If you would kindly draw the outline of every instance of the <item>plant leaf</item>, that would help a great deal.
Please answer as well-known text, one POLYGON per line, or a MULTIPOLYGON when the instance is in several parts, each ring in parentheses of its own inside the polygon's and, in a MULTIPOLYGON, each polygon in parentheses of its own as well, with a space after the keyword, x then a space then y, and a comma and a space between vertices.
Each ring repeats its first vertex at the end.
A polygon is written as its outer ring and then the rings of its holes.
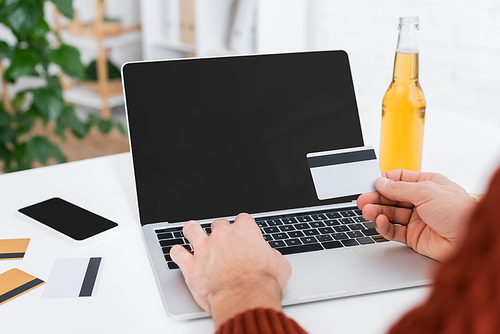
MULTIPOLYGON (((12 118, 4 109, 0 107, 0 129, 6 128, 10 128, 12 123, 12 118)), ((1 104, 1 100, 0 102, 1 104)))
POLYGON ((104 119, 100 118, 97 124, 97 125, 100 131, 105 134, 109 133, 113 126, 112 121, 108 119, 104 119))
POLYGON ((45 37, 46 33, 50 31, 50 28, 47 23, 43 18, 41 16, 36 26, 29 32, 29 36, 30 38, 35 40, 42 39, 45 37))
POLYGON ((51 0, 57 7, 62 14, 71 19, 73 18, 74 11, 73 10, 73 3, 72 5, 73 0, 51 0))
POLYGON ((52 87, 41 87, 35 90, 33 100, 33 106, 44 115, 46 121, 52 121, 60 116, 64 108, 64 104, 61 92, 56 89, 52 87))
POLYGON ((4 76, 8 81, 13 82, 21 76, 28 75, 37 75, 35 68, 38 61, 36 55, 32 50, 26 49, 16 49, 12 58, 12 62, 9 67, 5 70, 4 76))
POLYGON ((31 108, 26 111, 25 114, 28 117, 33 121, 37 119, 38 117, 43 118, 44 116, 38 109, 33 107, 33 105, 32 104, 31 108))
POLYGON ((0 159, 4 161, 4 168, 6 171, 11 169, 10 168, 11 158, 12 154, 10 150, 2 143, 0 143, 0 159))
POLYGON ((16 131, 12 128, 13 121, 11 116, 1 105, 1 100, 0 103, 0 146, 5 146, 6 143, 16 143, 17 139, 17 135, 16 131))
POLYGON ((5 26, 6 24, 6 19, 5 10, 3 8, 5 0, 0 0, 0 22, 4 24, 5 26))
POLYGON ((64 130, 66 129, 58 124, 56 124, 56 126, 54 130, 54 133, 64 142, 66 142, 66 135, 64 130))
POLYGON ((91 113, 89 115, 88 113, 87 123, 89 127, 91 127, 98 124, 98 123, 100 119, 99 117, 91 113))
POLYGON ((45 137, 39 136, 35 136, 26 142, 28 152, 33 158, 37 160, 41 163, 45 165, 48 159, 52 157, 58 162, 61 163, 66 162, 66 158, 57 146, 51 142, 45 137))
POLYGON ((62 99, 62 86, 60 82, 60 80, 58 76, 50 76, 47 81, 48 87, 54 89, 61 97, 62 99))
POLYGON ((79 78, 84 78, 84 67, 80 59, 80 52, 76 48, 66 44, 62 44, 59 48, 55 49, 50 52, 50 57, 52 61, 60 66, 63 71, 67 74, 71 76, 75 76, 79 78))
POLYGON ((21 143, 23 144, 16 145, 13 151, 12 152, 12 158, 16 163, 16 168, 10 170, 23 170, 31 168, 31 162, 33 159, 33 157, 28 150, 26 143, 21 143))
POLYGON ((18 135, 24 134, 29 132, 33 126, 34 125, 34 121, 30 118, 28 112, 18 111, 16 114, 17 126, 16 130, 18 135))
POLYGON ((127 131, 123 124, 118 122, 116 122, 115 125, 118 129, 120 133, 124 136, 127 136, 127 131))
POLYGON ((31 30, 36 26, 43 14, 43 1, 35 0, 5 0, 2 9, 5 20, 19 40, 26 40, 28 37, 31 30))
POLYGON ((10 127, 5 127, 7 128, 1 128, 0 131, 0 143, 11 143, 15 144, 15 143, 17 140, 17 134, 15 130, 10 127))
POLYGON ((72 132, 76 137, 81 139, 86 136, 89 130, 89 126, 83 122, 76 116, 74 108, 71 106, 66 106, 60 116, 57 120, 57 126, 62 128, 62 129, 66 128, 70 128, 72 132))
POLYGON ((19 109, 22 107, 25 102, 25 94, 24 92, 20 92, 15 95, 15 96, 12 100, 12 105, 15 107, 13 108, 19 109))
MULTIPOLYGON (((88 80, 93 81, 97 81, 97 62, 96 60, 92 60, 87 66, 85 69, 85 79, 88 80)), ((115 65, 108 59, 107 61, 108 77, 110 79, 117 79, 121 78, 121 73, 119 68, 115 65)))
POLYGON ((0 56, 3 58, 12 59, 12 55, 13 53, 10 47, 6 42, 2 41, 0 41, 0 56))
POLYGON ((34 57, 37 61, 37 62, 42 64, 44 71, 43 73, 46 74, 48 71, 49 73, 48 68, 50 61, 49 49, 49 45, 48 41, 45 38, 34 40, 30 40, 30 44, 28 49, 33 52, 34 57))

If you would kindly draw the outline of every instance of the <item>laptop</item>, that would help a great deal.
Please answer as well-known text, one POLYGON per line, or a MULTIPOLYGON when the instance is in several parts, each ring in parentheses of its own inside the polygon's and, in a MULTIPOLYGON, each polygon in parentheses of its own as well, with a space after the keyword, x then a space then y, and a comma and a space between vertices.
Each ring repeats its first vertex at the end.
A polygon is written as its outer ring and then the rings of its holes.
POLYGON ((356 196, 322 200, 317 197, 306 157, 308 153, 364 146, 348 57, 344 51, 317 51, 295 53, 194 58, 126 63, 122 69, 126 109, 138 204, 139 219, 157 280, 168 314, 175 319, 189 319, 208 316, 195 302, 184 282, 183 275, 169 255, 170 248, 177 243, 192 249, 182 234, 183 223, 196 219, 210 235, 210 222, 221 217, 232 221, 239 212, 252 213, 270 246, 280 251, 292 265, 293 273, 282 300, 283 305, 288 305, 429 284, 434 261, 418 254, 405 245, 387 240, 377 234, 373 223, 365 220, 356 206, 356 196))

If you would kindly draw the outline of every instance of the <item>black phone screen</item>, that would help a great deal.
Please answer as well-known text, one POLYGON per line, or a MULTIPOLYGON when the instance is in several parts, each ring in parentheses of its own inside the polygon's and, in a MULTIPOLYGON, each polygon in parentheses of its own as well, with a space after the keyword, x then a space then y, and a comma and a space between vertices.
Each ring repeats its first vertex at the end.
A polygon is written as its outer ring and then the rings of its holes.
POLYGON ((76 240, 80 241, 110 229, 119 225, 114 222, 80 207, 66 201, 60 198, 53 198, 18 210, 20 212, 45 225, 76 240))

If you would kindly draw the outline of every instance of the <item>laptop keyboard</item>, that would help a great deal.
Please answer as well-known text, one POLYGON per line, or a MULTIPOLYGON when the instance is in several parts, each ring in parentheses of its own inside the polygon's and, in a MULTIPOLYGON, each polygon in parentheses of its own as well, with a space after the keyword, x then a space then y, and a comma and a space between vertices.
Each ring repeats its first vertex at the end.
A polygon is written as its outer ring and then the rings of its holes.
MULTIPOLYGON (((375 224, 363 218, 361 210, 354 208, 325 210, 326 211, 283 215, 277 216, 256 218, 256 223, 261 229, 264 239, 268 242, 269 246, 276 249, 284 255, 363 245, 389 241, 380 235, 374 228, 375 224)), ((158 229, 155 231, 169 269, 178 269, 177 265, 173 262, 170 256, 170 249, 175 245, 181 245, 189 251, 193 250, 189 242, 182 233, 182 226, 158 229)), ((211 235, 210 223, 200 224, 207 234, 211 235)))

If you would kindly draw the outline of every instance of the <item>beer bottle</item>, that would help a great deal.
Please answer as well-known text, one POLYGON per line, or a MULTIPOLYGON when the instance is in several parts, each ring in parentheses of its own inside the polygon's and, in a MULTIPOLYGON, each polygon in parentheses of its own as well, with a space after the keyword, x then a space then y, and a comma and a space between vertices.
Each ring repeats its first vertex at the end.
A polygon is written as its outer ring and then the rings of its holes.
POLYGON ((380 146, 380 171, 386 171, 396 169, 406 169, 420 172, 421 164, 424 126, 426 103, 424 95, 418 80, 419 67, 418 52, 418 39, 419 21, 418 17, 401 17, 399 23, 399 35, 394 64, 393 80, 385 94, 382 105, 381 139, 380 146))

